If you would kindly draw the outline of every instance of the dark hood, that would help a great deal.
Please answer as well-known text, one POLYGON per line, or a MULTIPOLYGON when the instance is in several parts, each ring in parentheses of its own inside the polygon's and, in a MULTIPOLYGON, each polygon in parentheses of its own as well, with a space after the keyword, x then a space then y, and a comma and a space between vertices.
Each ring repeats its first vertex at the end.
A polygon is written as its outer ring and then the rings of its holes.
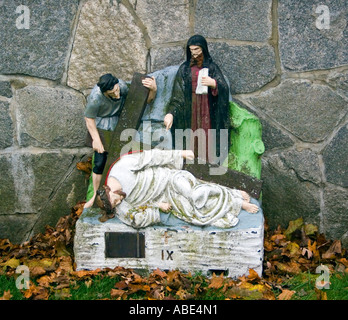
POLYGON ((209 53, 208 46, 206 39, 203 36, 199 35, 195 35, 191 37, 190 37, 187 43, 186 48, 186 56, 188 63, 191 59, 191 52, 189 48, 189 46, 193 45, 200 46, 202 49, 204 60, 203 64, 212 62, 212 59, 209 53))

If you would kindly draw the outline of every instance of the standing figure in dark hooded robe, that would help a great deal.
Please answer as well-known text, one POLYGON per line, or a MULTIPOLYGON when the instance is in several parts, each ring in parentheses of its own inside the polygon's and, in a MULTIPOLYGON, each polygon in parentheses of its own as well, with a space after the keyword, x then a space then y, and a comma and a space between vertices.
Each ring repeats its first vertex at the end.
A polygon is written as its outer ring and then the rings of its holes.
MULTIPOLYGON (((230 129, 229 87, 220 69, 213 61, 209 53, 206 39, 200 35, 194 35, 188 40, 186 48, 186 60, 179 68, 174 82, 171 100, 167 108, 167 113, 164 119, 164 124, 167 130, 171 128, 173 141, 175 141, 175 129, 192 129, 199 141, 199 145, 196 144, 192 145, 193 141, 191 136, 191 146, 183 145, 179 148, 185 148, 194 150, 196 155, 199 148, 205 149, 206 160, 210 161, 209 153, 217 156, 223 154, 225 159, 228 153, 229 141, 229 134, 225 131, 225 140, 220 142, 220 135, 222 135, 222 129, 230 129), (196 90, 199 72, 204 68, 208 68, 208 76, 202 76, 201 84, 208 87, 208 94, 197 94, 196 90), (216 136, 211 136, 211 129, 215 129, 216 136)), ((199 153, 198 157, 202 159, 199 153)))

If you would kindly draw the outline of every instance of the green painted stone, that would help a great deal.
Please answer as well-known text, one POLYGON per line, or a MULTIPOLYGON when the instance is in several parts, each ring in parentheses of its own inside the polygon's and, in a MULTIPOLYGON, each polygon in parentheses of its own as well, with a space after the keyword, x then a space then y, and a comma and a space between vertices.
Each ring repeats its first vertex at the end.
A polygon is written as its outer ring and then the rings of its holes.
POLYGON ((231 143, 227 165, 230 169, 242 172, 246 174, 260 179, 261 175, 261 157, 265 150, 262 140, 262 126, 258 118, 245 109, 241 108, 238 104, 230 101, 230 105, 232 118, 231 143))

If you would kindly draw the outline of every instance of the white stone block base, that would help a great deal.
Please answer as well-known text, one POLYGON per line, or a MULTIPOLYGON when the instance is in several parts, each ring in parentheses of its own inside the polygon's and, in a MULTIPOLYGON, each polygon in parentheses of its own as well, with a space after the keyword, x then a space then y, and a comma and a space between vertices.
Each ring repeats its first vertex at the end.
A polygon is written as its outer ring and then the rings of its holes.
POLYGON ((103 223, 99 222, 99 209, 91 208, 85 210, 77 222, 74 246, 75 261, 78 270, 93 270, 99 268, 114 268, 118 266, 128 268, 152 271, 158 268, 162 270, 172 270, 177 269, 184 272, 200 272, 208 276, 215 272, 222 272, 229 277, 236 277, 249 274, 249 268, 254 269, 261 277, 262 273, 264 222, 262 209, 256 214, 252 214, 242 211, 239 216, 240 220, 235 227, 228 229, 208 227, 203 228, 187 224, 168 214, 162 214, 162 221, 166 219, 166 225, 157 225, 137 230, 124 224, 116 218, 103 223), (107 258, 105 251, 106 246, 105 237, 106 232, 120 232, 143 233, 145 237, 145 258, 107 258))

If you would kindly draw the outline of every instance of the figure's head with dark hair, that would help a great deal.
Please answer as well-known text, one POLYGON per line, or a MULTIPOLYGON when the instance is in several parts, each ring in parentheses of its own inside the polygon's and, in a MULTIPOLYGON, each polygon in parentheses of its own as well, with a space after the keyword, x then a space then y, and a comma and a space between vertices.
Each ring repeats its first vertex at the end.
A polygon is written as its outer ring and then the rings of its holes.
POLYGON ((96 201, 96 203, 100 209, 104 211, 109 215, 113 213, 113 209, 112 207, 106 191, 104 187, 103 189, 101 189, 97 190, 96 201))
POLYGON ((119 99, 120 93, 119 81, 116 77, 109 73, 105 74, 99 78, 99 80, 97 84, 99 87, 102 93, 110 97, 115 99, 119 99))
POLYGON ((109 73, 107 74, 105 74, 99 78, 99 80, 97 84, 99 87, 102 93, 103 93, 109 90, 112 90, 113 88, 119 81, 116 77, 109 73))
POLYGON ((105 185, 100 189, 97 192, 96 198, 96 202, 99 208, 106 212, 107 214, 111 214, 114 212, 116 205, 120 203, 126 196, 127 195, 123 191, 119 190, 112 192, 109 186, 105 185))
POLYGON ((196 63, 197 60, 199 64, 203 64, 203 66, 208 63, 212 62, 212 59, 209 53, 207 41, 206 40, 203 36, 199 35, 195 35, 191 37, 190 37, 188 41, 187 40, 186 51, 186 55, 187 61, 191 63, 191 64, 196 63), (194 56, 194 51, 196 48, 194 47, 200 47, 202 52, 203 53, 199 56, 194 56))

